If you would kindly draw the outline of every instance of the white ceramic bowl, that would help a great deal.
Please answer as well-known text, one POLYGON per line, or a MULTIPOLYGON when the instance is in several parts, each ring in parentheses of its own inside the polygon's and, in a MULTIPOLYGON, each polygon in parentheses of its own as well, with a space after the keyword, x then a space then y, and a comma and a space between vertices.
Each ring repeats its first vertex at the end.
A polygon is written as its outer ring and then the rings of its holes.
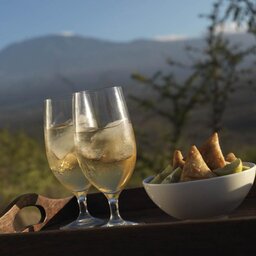
POLYGON ((227 215, 240 205, 248 193, 252 186, 255 178, 256 165, 253 163, 243 163, 251 168, 245 171, 238 173, 202 180, 168 184, 151 184, 147 183, 152 179, 152 176, 147 178, 143 181, 143 185, 148 195, 156 205, 168 214, 178 219, 191 219, 208 218, 218 216, 227 215))

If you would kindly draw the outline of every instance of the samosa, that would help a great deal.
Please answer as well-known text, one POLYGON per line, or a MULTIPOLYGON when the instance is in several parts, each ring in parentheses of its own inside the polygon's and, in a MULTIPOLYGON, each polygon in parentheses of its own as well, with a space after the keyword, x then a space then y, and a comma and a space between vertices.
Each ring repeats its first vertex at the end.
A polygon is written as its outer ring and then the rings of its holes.
POLYGON ((210 137, 199 149, 200 152, 204 160, 211 170, 215 170, 215 169, 224 167, 226 164, 223 154, 220 147, 218 135, 217 133, 213 133, 210 137))
POLYGON ((192 146, 190 150, 184 166, 183 171, 181 175, 180 181, 190 181, 194 180, 211 178, 216 176, 210 169, 205 162, 202 156, 196 146, 192 146))
POLYGON ((238 158, 233 154, 235 153, 230 152, 232 153, 228 153, 225 158, 226 161, 228 162, 232 162, 236 160, 238 158))
POLYGON ((179 167, 182 169, 183 169, 185 162, 183 159, 183 156, 180 150, 175 150, 173 156, 173 163, 172 161, 173 170, 174 170, 179 167))

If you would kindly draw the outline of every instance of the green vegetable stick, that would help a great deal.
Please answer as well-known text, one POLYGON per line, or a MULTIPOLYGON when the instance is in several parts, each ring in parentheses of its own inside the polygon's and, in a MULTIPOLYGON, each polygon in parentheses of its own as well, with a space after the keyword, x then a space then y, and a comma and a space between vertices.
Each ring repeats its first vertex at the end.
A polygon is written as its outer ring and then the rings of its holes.
POLYGON ((243 165, 242 167, 242 171, 244 171, 250 169, 250 167, 248 166, 243 165))
POLYGON ((182 174, 182 169, 179 167, 176 168, 176 169, 163 180, 161 184, 166 184, 179 182, 181 174, 182 174))
POLYGON ((224 167, 213 170, 213 172, 219 176, 229 175, 229 174, 241 172, 242 170, 242 163, 241 159, 237 158, 237 159, 233 161, 229 164, 228 164, 225 166, 224 167))
POLYGON ((168 175, 172 173, 173 169, 172 166, 168 165, 163 171, 155 176, 149 183, 152 184, 160 184, 168 175))

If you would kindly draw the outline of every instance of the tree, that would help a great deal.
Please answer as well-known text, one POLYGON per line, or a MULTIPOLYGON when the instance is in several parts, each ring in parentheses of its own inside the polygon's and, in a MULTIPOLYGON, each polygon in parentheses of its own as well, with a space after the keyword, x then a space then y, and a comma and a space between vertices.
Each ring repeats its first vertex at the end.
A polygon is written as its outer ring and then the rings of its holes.
POLYGON ((231 20, 236 22, 239 27, 245 25, 246 25, 248 33, 250 33, 256 36, 256 4, 254 1, 248 0, 229 0, 226 8, 221 17, 220 22, 224 22, 228 20, 231 20))
MULTIPOLYGON (((164 74, 161 72, 157 72, 153 77, 147 78, 140 74, 133 74, 132 78, 142 83, 151 87, 158 95, 158 99, 155 101, 151 99, 143 99, 136 96, 130 96, 140 106, 151 111, 162 118, 166 119, 169 123, 172 132, 169 135, 169 152, 176 148, 182 135, 183 130, 186 124, 190 113, 199 102, 202 102, 202 96, 205 89, 204 85, 199 86, 198 80, 200 75, 196 72, 194 72, 184 81, 180 82, 176 79, 174 74, 171 72, 168 74, 164 74)), ((169 65, 176 65, 178 63, 168 60, 169 65)))
MULTIPOLYGON (((207 100, 209 103, 211 111, 210 126, 212 130, 217 132, 221 130, 223 117, 227 107, 227 104, 231 95, 235 90, 240 89, 238 85, 246 83, 240 79, 244 79, 242 75, 249 72, 249 69, 241 67, 241 65, 246 58, 255 52, 255 46, 244 49, 239 45, 235 44, 231 44, 227 37, 225 37, 224 32, 219 28, 223 27, 228 20, 232 9, 235 13, 233 15, 233 21, 238 20, 238 24, 242 21, 238 13, 243 13, 243 9, 234 8, 234 2, 250 2, 248 1, 230 0, 230 4, 226 8, 228 9, 224 12, 224 16, 222 15, 223 1, 219 0, 213 4, 213 9, 209 15, 201 15, 208 19, 210 23, 208 27, 205 39, 206 45, 202 52, 204 57, 203 60, 196 61, 194 65, 195 69, 200 75, 201 79, 200 80, 202 84, 207 84, 206 95, 207 100)), ((251 84, 251 80, 247 80, 247 84, 251 84)), ((189 49, 194 51, 196 49, 189 49)))
MULTIPOLYGON (((188 123, 189 117, 197 105, 207 104, 210 109, 210 115, 208 115, 211 131, 220 131, 223 127, 222 121, 230 99, 232 94, 235 90, 244 88, 245 81, 242 82, 243 74, 248 74, 250 70, 242 67, 241 64, 250 55, 255 53, 255 46, 245 49, 239 45, 231 43, 220 28, 231 19, 239 24, 246 20, 248 25, 248 29, 250 33, 256 33, 255 24, 255 5, 249 0, 229 0, 225 2, 222 0, 214 1, 210 14, 200 16, 207 19, 209 23, 206 35, 204 39, 205 45, 203 49, 187 47, 188 52, 193 58, 192 64, 188 66, 174 61, 168 61, 168 65, 184 68, 189 68, 190 74, 187 78, 182 81, 178 81, 172 72, 166 75, 159 71, 156 74, 149 78, 139 73, 133 74, 132 78, 156 92, 157 97, 153 99, 132 96, 131 98, 140 106, 151 111, 168 122, 170 127, 170 131, 168 139, 170 153, 176 147, 183 136, 184 127, 188 123), (243 84, 240 88, 237 84, 243 84)), ((154 165, 150 159, 153 157, 142 154, 138 158, 150 167, 154 165)), ((245 84, 251 84, 251 80, 247 80, 245 84)))
POLYGON ((1 185, 0 189, 1 203, 1 207, 4 206, 16 197, 23 193, 35 193, 47 195, 51 197, 64 195, 67 193, 57 181, 49 169, 45 154, 44 146, 24 133, 22 132, 12 133, 7 130, 0 130, 0 175, 1 185))

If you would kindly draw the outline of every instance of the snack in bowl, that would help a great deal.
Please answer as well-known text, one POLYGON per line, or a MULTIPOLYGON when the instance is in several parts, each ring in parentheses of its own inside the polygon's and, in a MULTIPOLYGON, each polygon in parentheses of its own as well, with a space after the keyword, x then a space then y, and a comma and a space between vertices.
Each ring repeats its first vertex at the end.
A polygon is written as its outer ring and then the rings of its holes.
POLYGON ((184 158, 180 150, 174 152, 172 163, 165 168, 162 172, 153 177, 148 177, 143 181, 143 185, 147 193, 154 203, 167 213, 172 216, 179 219, 187 219, 206 218, 218 216, 227 215, 240 205, 248 193, 254 181, 256 165, 252 163, 247 163, 236 157, 234 153, 229 153, 224 157, 219 144, 218 134, 214 133, 201 147, 192 146, 189 151, 187 156, 184 158))
POLYGON ((185 160, 180 150, 174 150, 172 165, 168 165, 164 170, 153 178, 149 183, 154 184, 180 182, 193 181, 202 179, 206 179, 240 172, 249 168, 245 165, 243 166, 241 159, 238 158, 232 153, 227 154, 226 158, 224 158, 219 142, 218 134, 214 133, 199 149, 194 145, 191 147, 187 157, 185 160), (175 179, 171 178, 171 177, 175 176, 175 179))

